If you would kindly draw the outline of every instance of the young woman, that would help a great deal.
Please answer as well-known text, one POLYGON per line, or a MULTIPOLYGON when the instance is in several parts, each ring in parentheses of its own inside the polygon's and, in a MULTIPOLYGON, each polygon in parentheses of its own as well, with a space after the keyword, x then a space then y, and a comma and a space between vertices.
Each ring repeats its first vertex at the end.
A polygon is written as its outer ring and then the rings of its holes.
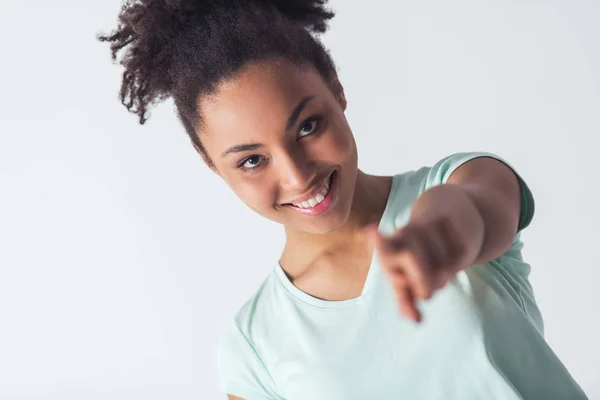
POLYGON ((582 399, 586 396, 544 340, 542 320, 527 278, 531 267, 522 259, 520 233, 533 218, 534 202, 527 185, 504 159, 489 153, 453 154, 432 165, 391 176, 372 176, 358 169, 356 142, 344 114, 347 103, 333 60, 315 35, 325 31, 333 13, 324 8, 325 0, 211 0, 137 0, 124 3, 116 31, 99 39, 111 44, 113 59, 124 50, 121 100, 144 124, 150 104, 171 96, 190 141, 209 167, 223 179, 249 208, 283 225, 287 241, 280 258, 253 297, 240 310, 219 346, 220 383, 230 398, 319 400, 354 399, 582 399))

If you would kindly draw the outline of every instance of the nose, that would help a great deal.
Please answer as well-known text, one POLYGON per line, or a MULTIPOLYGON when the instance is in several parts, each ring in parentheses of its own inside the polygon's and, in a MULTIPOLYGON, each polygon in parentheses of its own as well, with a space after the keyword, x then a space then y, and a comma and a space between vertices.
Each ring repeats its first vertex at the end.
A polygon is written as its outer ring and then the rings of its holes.
POLYGON ((299 195, 304 193, 314 182, 317 175, 317 168, 315 163, 307 158, 304 154, 292 154, 285 152, 287 153, 280 154, 277 160, 276 165, 280 178, 280 186, 285 192, 297 194, 299 195))

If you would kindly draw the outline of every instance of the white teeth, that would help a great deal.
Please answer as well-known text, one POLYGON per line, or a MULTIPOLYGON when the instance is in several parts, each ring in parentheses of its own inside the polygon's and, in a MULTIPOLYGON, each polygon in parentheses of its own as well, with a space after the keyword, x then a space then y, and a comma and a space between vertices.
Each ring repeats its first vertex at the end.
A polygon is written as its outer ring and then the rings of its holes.
POLYGON ((323 201, 327 195, 330 188, 330 184, 328 179, 319 192, 316 196, 301 203, 291 203, 295 206, 299 208, 311 208, 315 206, 323 201))

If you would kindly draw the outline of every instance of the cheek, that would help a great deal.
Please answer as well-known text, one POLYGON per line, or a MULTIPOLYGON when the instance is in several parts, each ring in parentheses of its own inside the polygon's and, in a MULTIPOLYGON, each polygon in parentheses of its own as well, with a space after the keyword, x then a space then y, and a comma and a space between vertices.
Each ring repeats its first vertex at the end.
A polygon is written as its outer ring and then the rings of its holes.
POLYGON ((353 136, 348 126, 338 121, 335 123, 330 123, 327 133, 325 132, 315 149, 317 158, 321 161, 327 162, 331 164, 342 164, 355 153, 355 144, 353 136))
POLYGON ((260 213, 272 207, 277 195, 276 188, 266 179, 252 179, 235 182, 228 182, 238 197, 248 206, 252 209, 260 213))

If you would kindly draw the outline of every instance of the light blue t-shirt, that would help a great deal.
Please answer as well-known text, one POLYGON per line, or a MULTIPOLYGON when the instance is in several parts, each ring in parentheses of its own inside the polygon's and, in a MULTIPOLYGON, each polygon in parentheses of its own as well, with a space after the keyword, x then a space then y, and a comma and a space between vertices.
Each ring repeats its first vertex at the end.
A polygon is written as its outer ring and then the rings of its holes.
MULTIPOLYGON (((525 182, 520 177, 522 202, 519 230, 510 249, 496 260, 463 270, 431 299, 419 304, 424 322, 417 324, 401 316, 390 285, 374 256, 362 293, 358 298, 341 301, 326 301, 310 296, 293 285, 278 264, 255 294, 240 310, 218 346, 218 363, 221 389, 225 392, 248 400, 284 399, 291 400, 356 400, 429 399, 578 400, 587 397, 545 341, 543 323, 528 278, 531 266, 522 259, 520 233, 532 220, 535 203, 525 182)), ((488 153, 461 153, 447 157, 432 166, 394 176, 388 202, 380 224, 380 232, 391 233, 408 222, 412 204, 424 190, 446 182, 452 172, 466 161, 482 156, 499 157, 488 153)))

